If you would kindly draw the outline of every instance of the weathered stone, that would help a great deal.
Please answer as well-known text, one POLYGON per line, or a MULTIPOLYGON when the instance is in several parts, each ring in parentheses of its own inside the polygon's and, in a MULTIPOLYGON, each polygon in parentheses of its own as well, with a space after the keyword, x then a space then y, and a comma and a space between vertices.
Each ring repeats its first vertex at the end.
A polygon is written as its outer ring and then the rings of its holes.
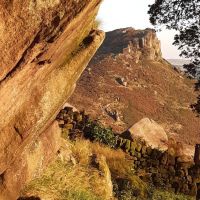
POLYGON ((64 128, 63 127, 62 132, 61 134, 62 138, 67 139, 69 135, 69 129, 64 128))
POLYGON ((64 120, 59 120, 58 123, 60 127, 63 127, 65 123, 64 120))
POLYGON ((131 147, 131 141, 129 140, 127 140, 125 144, 125 151, 128 152, 130 151, 131 147))
POLYGON ((134 142, 131 142, 131 150, 134 151, 135 151, 137 145, 136 141, 132 141, 134 142))
POLYGON ((166 152, 162 154, 161 161, 160 159, 161 164, 166 165, 168 160, 168 156, 167 152, 166 152))
POLYGON ((99 50, 104 54, 109 52, 116 53, 122 53, 127 56, 126 57, 131 59, 135 61, 135 63, 137 63, 142 60, 152 60, 157 61, 162 59, 160 44, 160 41, 157 39, 155 31, 151 29, 140 30, 136 30, 132 28, 126 28, 124 29, 119 29, 114 31, 108 32, 105 42, 105 46, 109 46, 109 48, 105 48, 103 47, 99 50), (113 40, 113 38, 121 38, 121 40, 113 40))
POLYGON ((189 185, 189 195, 194 196, 198 195, 197 194, 197 185, 193 183, 194 184, 189 185))
POLYGON ((142 146, 142 144, 138 143, 137 143, 136 147, 136 151, 139 152, 141 152, 142 146))
POLYGON ((139 159, 142 157, 141 154, 142 153, 136 152, 133 154, 139 159))
POLYGON ((141 150, 142 155, 146 155, 147 151, 147 147, 144 145, 142 148, 142 152, 141 150))
MULTIPOLYGON (((104 37, 103 31, 93 31, 93 24, 101 1, 97 0, 91 1, 87 0, 79 1, 61 1, 57 0, 53 1, 46 0, 40 1, 34 1, 30 0, 24 1, 17 0, 13 1, 2 0, 0 4, 0 47, 1 51, 0 60, 0 94, 1 98, 0 105, 0 174, 5 173, 5 181, 1 190, 9 197, 0 199, 16 199, 16 196, 25 181, 32 177, 31 170, 29 176, 25 172, 23 176, 19 176, 26 165, 26 158, 16 164, 16 160, 24 157, 21 155, 26 154, 28 146, 35 143, 41 134, 52 122, 75 88, 76 82, 92 57, 100 45, 104 37)), ((48 161, 53 156, 51 147, 44 152, 49 155, 48 161)), ((44 153, 42 150, 40 156, 42 159, 44 153)), ((41 163, 41 170, 43 167, 43 163, 41 163)))
POLYGON ((122 148, 123 144, 124 144, 123 139, 124 138, 119 137, 117 140, 117 146, 121 148, 122 148))
POLYGON ((111 199, 113 196, 113 185, 112 183, 110 170, 107 164, 105 156, 101 155, 95 155, 97 156, 95 160, 98 166, 100 171, 101 171, 102 175, 103 176, 105 180, 104 182, 106 186, 105 189, 106 187, 105 194, 105 199, 111 199))
POLYGON ((73 119, 78 122, 81 122, 83 118, 82 119, 82 115, 78 112, 74 112, 73 119))
POLYGON ((174 168, 174 166, 169 166, 168 171, 169 169, 170 176, 175 176, 176 172, 174 168))
POLYGON ((65 124, 63 127, 64 129, 71 130, 73 129, 73 124, 67 123, 69 124, 65 124))
POLYGON ((129 133, 131 138, 134 139, 140 139, 146 142, 147 146, 152 146, 150 147, 155 148, 165 151, 163 150, 167 150, 168 147, 167 146, 168 139, 167 135, 162 126, 161 126, 154 121, 147 118, 145 118, 143 119, 134 125, 129 129, 128 130, 129 133))
POLYGON ((147 154, 150 155, 151 155, 152 151, 152 148, 151 147, 147 147, 147 154))
POLYGON ((9 200, 16 199, 16 197, 21 188, 26 182, 31 180, 37 176, 42 174, 42 173, 45 168, 49 163, 51 161, 56 157, 57 153, 60 148, 61 144, 62 144, 61 131, 56 121, 34 141, 26 146, 26 149, 20 155, 8 168, 5 172, 3 181, 3 185, 0 186, 0 199, 5 200, 9 200))

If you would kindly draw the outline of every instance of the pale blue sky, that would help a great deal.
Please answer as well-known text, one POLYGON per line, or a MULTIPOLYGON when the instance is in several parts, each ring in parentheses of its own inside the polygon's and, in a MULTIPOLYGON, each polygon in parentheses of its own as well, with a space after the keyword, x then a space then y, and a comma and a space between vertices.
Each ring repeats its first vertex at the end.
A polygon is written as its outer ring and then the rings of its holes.
MULTIPOLYGON (((98 17, 102 22, 101 28, 105 31, 109 31, 120 28, 128 27, 132 27, 136 29, 138 29, 153 28, 149 21, 149 17, 147 13, 148 9, 148 5, 153 3, 155 1, 153 0, 104 0, 101 6, 98 17)), ((173 38, 175 33, 172 31, 163 31, 159 33, 158 32, 158 36, 161 41, 162 47, 163 57, 166 58, 174 59, 179 58, 179 52, 177 51, 177 47, 172 46, 173 38)))

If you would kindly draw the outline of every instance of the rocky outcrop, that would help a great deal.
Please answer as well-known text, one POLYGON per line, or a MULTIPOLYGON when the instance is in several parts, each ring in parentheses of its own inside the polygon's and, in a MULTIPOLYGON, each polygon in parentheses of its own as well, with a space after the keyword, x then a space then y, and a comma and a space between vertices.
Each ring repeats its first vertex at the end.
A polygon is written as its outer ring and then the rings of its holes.
POLYGON ((140 60, 152 60, 157 61, 162 60, 162 56, 160 42, 157 37, 156 34, 155 30, 151 29, 140 30, 136 30, 132 28, 126 28, 124 29, 120 29, 109 32, 106 34, 106 38, 104 44, 99 50, 100 53, 105 54, 112 53, 117 54, 121 54, 119 53, 125 54, 130 58, 134 59, 137 64, 140 60))
POLYGON ((56 131, 50 133, 45 131, 50 125, 61 108, 73 91, 77 80, 93 55, 100 45, 104 37, 103 33, 93 29, 94 20, 98 10, 101 0, 89 1, 58 0, 54 1, 50 0, 38 1, 29 0, 25 2, 20 0, 14 1, 7 1, 3 0, 0 4, 0 47, 1 51, 0 60, 0 94, 1 98, 0 105, 0 173, 1 177, 0 194, 0 199, 15 199, 19 191, 25 182, 29 180, 33 177, 48 163, 59 148, 59 140, 53 137, 56 131), (31 152, 36 148, 38 151, 31 156, 31 152))

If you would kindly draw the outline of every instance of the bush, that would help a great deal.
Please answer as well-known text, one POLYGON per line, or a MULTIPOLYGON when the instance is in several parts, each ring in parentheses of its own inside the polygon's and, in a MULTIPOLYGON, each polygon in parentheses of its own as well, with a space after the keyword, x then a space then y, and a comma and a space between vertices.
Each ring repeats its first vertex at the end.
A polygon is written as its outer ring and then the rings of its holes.
POLYGON ((104 128, 101 124, 96 121, 91 121, 89 120, 86 125, 84 132, 85 137, 93 141, 96 141, 102 143, 111 147, 111 148, 115 148, 117 143, 117 138, 115 134, 113 132, 111 128, 104 128))

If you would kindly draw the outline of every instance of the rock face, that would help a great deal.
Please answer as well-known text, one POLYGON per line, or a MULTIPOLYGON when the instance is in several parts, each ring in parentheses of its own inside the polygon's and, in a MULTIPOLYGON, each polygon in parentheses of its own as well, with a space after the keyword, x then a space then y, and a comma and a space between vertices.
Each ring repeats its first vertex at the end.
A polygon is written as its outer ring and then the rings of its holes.
POLYGON ((154 121, 147 118, 145 118, 140 121, 132 126, 128 131, 130 135, 130 136, 133 140, 136 139, 140 139, 144 140, 147 144, 147 145, 152 147, 153 148, 163 150, 167 150, 168 146, 167 147, 168 142, 168 138, 166 133, 162 126, 161 126, 157 123, 154 121))
POLYGON ((106 54, 111 53, 117 54, 121 53, 126 54, 130 57, 131 57, 136 60, 134 61, 137 63, 141 60, 152 60, 157 61, 162 60, 162 56, 160 42, 157 37, 156 34, 155 30, 151 29, 140 30, 136 30, 132 28, 127 28, 123 29, 120 29, 112 31, 107 33, 105 41, 103 46, 99 50, 102 54, 106 54))
MULTIPOLYGON (((61 108, 73 91, 77 80, 93 55, 100 45, 104 37, 103 33, 93 29, 94 20, 98 10, 101 0, 96 0, 92 1, 86 0, 81 1, 65 0, 44 0, 10 1, 2 0, 0 3, 0 48, 1 52, 0 59, 0 155, 1 160, 0 165, 0 174, 1 178, 0 193, 0 199, 16 199, 19 191, 25 182, 33 177, 48 163, 59 148, 59 144, 52 140, 56 138, 49 137, 45 129, 50 126, 55 117, 61 108), (39 150, 32 156, 28 155, 35 148, 39 150), (36 165, 30 170, 32 161, 36 165)), ((55 130, 52 134, 56 134, 55 130)))

